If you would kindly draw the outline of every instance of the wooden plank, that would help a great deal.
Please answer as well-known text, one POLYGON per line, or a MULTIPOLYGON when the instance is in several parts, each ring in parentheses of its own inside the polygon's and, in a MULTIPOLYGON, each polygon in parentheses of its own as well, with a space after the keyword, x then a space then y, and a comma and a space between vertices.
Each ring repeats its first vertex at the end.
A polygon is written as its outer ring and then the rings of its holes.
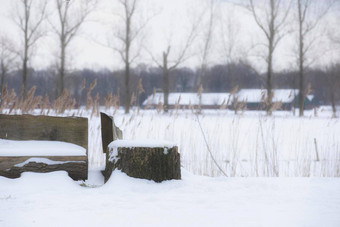
POLYGON ((0 157, 0 171, 8 169, 18 164, 22 163, 31 158, 44 158, 49 159, 53 161, 85 161, 87 164, 88 160, 87 156, 21 156, 19 157, 0 157))
POLYGON ((10 178, 16 178, 20 177, 22 172, 34 172, 45 173, 55 171, 66 171, 71 178, 75 180, 86 180, 88 177, 88 163, 87 156, 47 156, 37 157, 26 156, 24 157, 0 157, 0 176, 4 176, 10 178), (15 166, 15 165, 24 163, 31 158, 41 158, 48 159, 52 161, 60 161, 65 163, 49 163, 51 164, 43 163, 36 163, 35 161, 31 161, 23 166, 15 166))
POLYGON ((113 121, 112 117, 109 116, 104 113, 101 112, 100 114, 101 120, 101 127, 102 139, 102 143, 103 153, 106 153, 106 150, 108 146, 113 140, 113 121))
POLYGON ((61 141, 76 144, 83 147, 88 150, 88 118, 70 117, 58 117, 44 116, 22 115, 6 115, 0 114, 0 138, 4 139, 17 140, 33 140, 56 141, 61 141))
POLYGON ((69 163, 55 164, 49 164, 43 163, 29 162, 22 167, 18 167, 14 166, 8 169, 4 170, 0 170, 0 176, 4 176, 10 178, 17 178, 21 176, 21 173, 26 172, 31 172, 46 173, 56 171, 66 171, 70 177, 74 180, 86 180, 88 176, 87 177, 88 171, 88 166, 86 162, 69 163))
POLYGON ((112 117, 107 115, 106 114, 101 112, 100 114, 101 120, 101 127, 102 139, 102 143, 103 153, 106 153, 108 145, 113 141, 118 139, 122 139, 123 135, 122 136, 122 132, 115 124, 112 117))

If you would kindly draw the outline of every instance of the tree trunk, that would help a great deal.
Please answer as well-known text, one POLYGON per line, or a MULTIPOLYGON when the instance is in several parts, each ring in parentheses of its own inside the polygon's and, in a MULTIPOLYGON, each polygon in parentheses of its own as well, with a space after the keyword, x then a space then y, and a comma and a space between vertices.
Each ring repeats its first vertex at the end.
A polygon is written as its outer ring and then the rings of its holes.
POLYGON ((6 68, 5 70, 4 65, 2 61, 2 67, 1 65, 2 69, 1 75, 0 88, 0 108, 1 108, 3 96, 3 89, 5 80, 6 72, 6 68))
POLYGON ((1 63, 1 74, 0 89, 0 97, 2 96, 2 92, 5 80, 5 79, 7 72, 6 67, 3 61, 1 63))
POLYGON ((303 21, 301 9, 301 1, 298 1, 299 24, 299 115, 301 118, 304 114, 304 69, 304 44, 303 25, 303 21))
POLYGON ((30 6, 28 6, 26 1, 24 2, 25 8, 25 16, 24 35, 24 47, 23 66, 23 88, 23 100, 27 99, 26 98, 27 92, 27 74, 28 52, 29 46, 28 41, 29 43, 28 32, 29 14, 30 13, 26 11, 29 10, 30 10, 30 6))
POLYGON ((22 71, 23 75, 22 73, 23 77, 23 97, 22 97, 24 101, 26 99, 27 91, 27 65, 28 59, 26 55, 27 55, 25 50, 25 56, 23 62, 23 73, 22 71))
POLYGON ((0 109, 3 102, 2 100, 3 98, 3 91, 4 81, 5 73, 3 69, 2 72, 0 86, 0 109))
MULTIPOLYGON (((131 101, 129 84, 130 82, 130 55, 131 35, 131 17, 127 11, 128 11, 127 8, 125 8, 126 12, 126 30, 124 44, 125 42, 125 60, 124 58, 125 64, 125 113, 128 114, 130 109, 131 101)), ((125 7, 128 7, 128 5, 125 5, 125 7)))
POLYGON ((270 115, 272 114, 272 100, 273 96, 272 89, 272 53, 273 55, 272 50, 271 46, 269 47, 268 64, 267 79, 266 83, 267 87, 267 95, 266 106, 267 114, 270 115))
POLYGON ((300 59, 300 63, 299 78, 299 115, 301 118, 304 114, 304 96, 305 98, 304 91, 304 85, 303 81, 304 83, 303 74, 304 74, 303 69, 303 63, 300 59))
POLYGON ((335 96, 335 92, 336 88, 335 90, 336 85, 333 83, 336 83, 335 74, 331 73, 331 75, 329 75, 330 87, 330 94, 332 110, 332 118, 336 118, 336 105, 335 96))
POLYGON ((126 62, 125 65, 125 113, 127 114, 129 113, 131 100, 130 95, 129 83, 130 77, 130 67, 128 62, 126 62))
POLYGON ((64 90, 64 86, 65 68, 65 61, 66 51, 66 47, 63 40, 61 42, 61 49, 60 64, 59 77, 59 81, 57 89, 57 96, 56 98, 60 97, 62 93, 64 90))
POLYGON ((336 111, 335 98, 334 91, 331 91, 331 98, 332 112, 332 117, 335 118, 336 118, 336 111))
POLYGON ((267 83, 267 107, 266 107, 268 115, 272 115, 272 107, 273 105, 272 100, 273 96, 272 89, 272 78, 273 66, 272 68, 273 61, 273 57, 275 37, 277 32, 276 33, 275 24, 275 18, 274 13, 275 9, 275 5, 273 0, 270 1, 271 13, 271 19, 269 25, 269 33, 270 35, 268 39, 269 43, 268 48, 268 54, 267 83))
POLYGON ((181 179, 180 159, 180 155, 177 150, 177 146, 169 148, 159 147, 154 148, 148 147, 122 147, 114 148, 110 147, 106 160, 106 168, 104 173, 105 181, 106 183, 108 181, 111 175, 113 170, 118 169, 125 173, 131 177, 152 180, 156 182, 161 182, 165 180, 177 179, 181 179), (113 151, 115 149, 117 149, 117 156, 114 156, 113 151))
POLYGON ((169 88, 169 73, 167 56, 168 57, 166 53, 164 51, 163 54, 163 77, 164 75, 163 84, 163 90, 164 97, 163 108, 165 113, 167 113, 169 108, 168 104, 169 88))

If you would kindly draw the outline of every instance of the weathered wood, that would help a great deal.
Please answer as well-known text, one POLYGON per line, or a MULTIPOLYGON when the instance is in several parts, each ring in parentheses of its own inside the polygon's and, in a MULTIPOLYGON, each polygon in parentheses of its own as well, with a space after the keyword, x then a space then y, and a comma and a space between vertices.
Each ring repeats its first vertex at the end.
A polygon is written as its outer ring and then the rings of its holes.
POLYGON ((105 183, 109 179, 111 175, 113 170, 117 169, 122 171, 128 175, 132 177, 153 180, 156 182, 161 182, 165 180, 177 179, 181 179, 180 160, 180 155, 177 150, 177 146, 170 148, 157 147, 159 148, 137 147, 118 147, 118 153, 116 157, 113 157, 114 151, 109 149, 109 154, 106 159, 106 168, 104 172, 105 183))
POLYGON ((22 163, 31 158, 44 158, 48 159, 52 161, 62 161, 60 162, 69 161, 82 161, 86 163, 88 162, 88 158, 85 156, 10 156, 12 157, 6 156, 0 156, 0 171, 2 171, 10 168, 18 164, 22 163))
POLYGON ((108 145, 113 141, 118 139, 122 139, 123 135, 122 136, 122 132, 115 124, 112 117, 107 115, 106 114, 101 112, 100 114, 101 120, 101 126, 102 140, 103 152, 106 153, 108 145))
POLYGON ((21 176, 21 173, 26 172, 33 172, 46 173, 56 171, 67 171, 68 175, 74 180, 82 180, 87 179, 88 167, 88 165, 86 161, 72 161, 68 160, 64 163, 60 164, 49 164, 37 162, 30 162, 25 165, 21 167, 18 167, 14 166, 8 169, 2 170, 0 170, 0 176, 2 176, 10 178, 17 178, 21 176))
POLYGON ((61 141, 76 144, 83 147, 88 150, 88 118, 72 117, 58 117, 44 116, 22 115, 6 115, 0 114, 0 138, 4 139, 17 140, 32 140, 55 141, 61 141))
POLYGON ((20 177, 21 173, 27 171, 32 172, 36 172, 67 171, 70 177, 75 180, 86 180, 88 175, 88 118, 68 117, 32 116, 33 115, 4 115, 0 114, 0 139, 19 140, 31 140, 54 141, 59 141, 71 143, 84 147, 86 150, 86 156, 43 156, 0 156, 0 176, 12 178, 20 177), (21 167, 15 166, 26 161, 31 158, 42 158, 65 163, 53 164, 30 162, 21 167))
POLYGON ((100 114, 101 120, 101 127, 102 141, 103 153, 106 153, 106 149, 108 146, 113 140, 113 119, 104 113, 101 112, 100 114))
MULTIPOLYGON (((106 114, 101 112, 100 114, 101 120, 101 125, 102 143, 103 153, 105 153, 107 158, 109 156, 108 151, 108 145, 113 141, 118 139, 122 139, 123 137, 122 131, 116 126, 112 117, 107 115, 106 114)), ((105 177, 106 173, 105 171, 106 170, 102 171, 103 176, 105 177)))

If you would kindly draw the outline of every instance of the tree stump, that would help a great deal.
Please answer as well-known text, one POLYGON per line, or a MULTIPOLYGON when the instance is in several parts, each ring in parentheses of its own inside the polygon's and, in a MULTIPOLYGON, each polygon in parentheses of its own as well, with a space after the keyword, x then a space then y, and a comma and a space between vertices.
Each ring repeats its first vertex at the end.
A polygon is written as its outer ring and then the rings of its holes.
POLYGON ((152 180, 156 182, 161 182, 165 180, 177 179, 181 179, 180 160, 180 155, 177 146, 168 142, 158 141, 137 141, 117 140, 108 145, 108 154, 106 160, 106 167, 104 174, 105 182, 107 182, 114 170, 117 169, 125 173, 131 177, 152 180))

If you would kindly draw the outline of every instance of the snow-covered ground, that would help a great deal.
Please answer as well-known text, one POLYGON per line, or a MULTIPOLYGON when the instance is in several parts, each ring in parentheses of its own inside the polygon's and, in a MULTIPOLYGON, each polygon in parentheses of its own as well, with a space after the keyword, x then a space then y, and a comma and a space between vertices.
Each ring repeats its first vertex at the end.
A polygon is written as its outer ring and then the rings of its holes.
MULTIPOLYGON (((340 178, 215 178, 195 176, 182 169, 183 179, 156 183, 151 181, 131 178, 120 172, 115 172, 105 186, 97 187, 82 187, 70 179, 65 172, 55 172, 46 174, 24 173, 21 178, 15 180, 0 177, 0 226, 4 227, 21 226, 253 226, 316 226, 336 227, 340 225, 340 178)), ((101 178, 98 172, 92 172, 88 184, 100 184, 101 178)))
MULTIPOLYGON (((340 122, 338 118, 331 118, 331 110, 324 107, 314 111, 305 111, 305 117, 300 118, 287 111, 276 111, 272 117, 268 117, 264 112, 254 111, 248 111, 235 115, 233 111, 223 110, 215 111, 204 110, 202 114, 197 117, 191 110, 173 110, 168 114, 159 114, 156 110, 140 111, 133 111, 127 116, 121 111, 107 111, 108 114, 113 115, 116 123, 123 131, 123 139, 135 140, 152 139, 172 141, 178 145, 181 155, 181 165, 190 172, 198 175, 213 176, 221 176, 221 173, 214 163, 210 155, 201 130, 199 126, 200 122, 212 154, 222 169, 230 176, 244 177, 271 176, 285 176, 304 177, 308 176, 321 177, 340 177, 340 122)), ((99 118, 93 117, 90 123, 90 135, 89 156, 91 168, 102 168, 105 159, 101 149, 100 138, 100 123, 99 118)))
MULTIPOLYGON (((290 111, 275 111, 271 117, 266 116, 266 112, 256 111, 247 111, 236 114, 230 110, 205 110, 197 117, 192 110, 172 110, 167 114, 160 113, 156 110, 140 110, 132 109, 130 114, 126 115, 122 109, 101 110, 114 117, 115 123, 122 129, 124 139, 131 140, 160 140, 171 141, 178 145, 181 156, 181 165, 190 172, 198 175, 211 176, 223 176, 213 161, 208 151, 207 144, 219 166, 230 176, 243 177, 283 176, 304 177, 312 176, 317 177, 340 177, 340 123, 339 118, 331 118, 332 114, 330 107, 324 106, 314 110, 305 111, 305 117, 301 118, 295 115, 290 111), (200 121, 207 143, 205 143, 203 134, 199 126, 200 121)), ((85 110, 72 110, 57 116, 80 116, 89 118, 89 169, 103 169, 105 165, 105 156, 102 150, 100 124, 100 120, 97 115, 85 110)), ((40 114, 40 109, 33 114, 40 114)), ((49 111, 49 115, 53 115, 53 111, 49 111)), ((10 110, 4 110, 4 114, 10 110)))
MULTIPOLYGON (((164 226, 340 226, 340 126, 339 119, 332 119, 329 109, 325 108, 315 111, 307 111, 304 118, 293 117, 291 112, 275 112, 273 117, 268 117, 262 112, 246 112, 236 115, 231 111, 226 110, 214 111, 205 111, 197 117, 191 110, 175 110, 167 114, 159 114, 156 110, 142 111, 133 110, 128 116, 121 111, 108 110, 107 114, 112 114, 116 123, 123 131, 124 139, 142 141, 146 139, 165 140, 177 143, 181 154, 182 179, 160 183, 128 177, 119 171, 115 172, 105 186, 99 170, 103 168, 105 158, 101 146, 100 121, 98 116, 93 116, 89 113, 77 110, 75 115, 89 117, 89 151, 90 177, 87 182, 73 182, 64 171, 44 174, 32 173, 23 173, 21 178, 15 179, 0 178, 0 226, 164 226), (217 162, 230 177, 221 177, 221 173, 213 162, 203 138, 199 122, 207 139, 208 145, 217 162), (216 176, 207 177, 197 175, 216 176)), ((74 110, 63 115, 74 115, 74 110)))

